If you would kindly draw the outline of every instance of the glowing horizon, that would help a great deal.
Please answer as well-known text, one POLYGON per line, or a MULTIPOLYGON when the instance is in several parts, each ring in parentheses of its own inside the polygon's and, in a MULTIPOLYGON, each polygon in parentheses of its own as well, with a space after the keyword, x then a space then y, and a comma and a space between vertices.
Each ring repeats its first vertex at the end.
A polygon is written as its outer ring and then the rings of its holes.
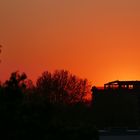
POLYGON ((0 65, 0 80, 4 81, 8 78, 11 72, 18 70, 21 72, 26 72, 29 78, 34 81, 46 70, 51 71, 51 72, 57 69, 65 69, 82 78, 87 78, 93 85, 100 86, 109 81, 120 80, 140 80, 140 54, 139 56, 140 48, 140 8, 139 10, 140 2, 137 0, 117 0, 113 1, 109 0, 106 1, 102 0, 89 1, 79 0, 66 0, 68 1, 60 0, 61 1, 53 0, 12 0, 14 1, 6 0, 0 0, 0 19, 1 23, 0 30, 0 44, 3 45, 2 52, 0 55, 0 59, 2 59, 2 63, 0 65))

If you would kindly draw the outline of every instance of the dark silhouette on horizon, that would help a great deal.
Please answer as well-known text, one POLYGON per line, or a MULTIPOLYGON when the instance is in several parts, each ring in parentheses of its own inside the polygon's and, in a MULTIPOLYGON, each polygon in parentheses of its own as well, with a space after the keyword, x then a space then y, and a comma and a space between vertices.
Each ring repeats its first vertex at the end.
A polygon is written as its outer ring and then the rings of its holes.
POLYGON ((53 73, 51 73, 47 71, 42 74, 37 80, 36 85, 36 87, 38 91, 41 95, 39 96, 43 96, 46 98, 47 102, 54 104, 71 104, 80 102, 84 102, 86 96, 90 93, 91 87, 88 82, 87 79, 81 79, 76 76, 69 73, 68 71, 64 70, 58 70, 53 73))
POLYGON ((112 89, 127 90, 140 90, 140 81, 121 81, 117 80, 115 81, 114 81, 104 84, 104 89, 112 89))
POLYGON ((91 90, 91 86, 87 79, 82 79, 72 74, 65 70, 58 70, 52 73, 46 71, 39 76, 34 86, 33 82, 27 77, 26 73, 20 73, 17 71, 12 73, 8 80, 0 84, 0 127, 2 131, 1 137, 5 136, 5 139, 34 139, 50 140, 58 138, 62 139, 66 139, 75 140, 79 139, 98 140, 99 136, 98 130, 108 128, 131 128, 139 129, 140 125, 140 81, 113 81, 105 84, 104 89, 100 89, 95 86, 92 87, 92 93, 91 90), (92 100, 88 102, 86 98, 87 94, 92 94, 92 100))
POLYGON ((95 119, 98 126, 103 128, 108 127, 118 127, 135 128, 139 128, 140 124, 140 81, 122 81, 116 80, 118 81, 114 81, 104 84, 104 89, 99 89, 95 87, 92 88, 93 96, 92 95, 93 101, 92 99, 93 108, 95 115, 95 119))
POLYGON ((1 136, 2 138, 11 140, 19 139, 23 140, 28 139, 39 139, 43 140, 62 139, 67 139, 74 140, 81 139, 98 140, 98 132, 94 124, 91 123, 91 117, 90 110, 85 99, 86 94, 90 91, 90 85, 86 79, 82 79, 64 70, 60 70, 53 73, 47 71, 42 74, 37 80, 36 85, 33 84, 31 80, 28 79, 26 73, 19 73, 18 71, 11 73, 10 78, 0 85, 0 120, 1 136))

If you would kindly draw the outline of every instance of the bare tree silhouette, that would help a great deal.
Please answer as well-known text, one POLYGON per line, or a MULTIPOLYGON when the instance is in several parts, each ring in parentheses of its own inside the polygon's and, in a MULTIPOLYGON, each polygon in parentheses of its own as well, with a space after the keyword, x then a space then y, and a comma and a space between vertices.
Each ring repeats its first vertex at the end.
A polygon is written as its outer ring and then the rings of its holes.
POLYGON ((78 77, 74 75, 69 73, 68 71, 64 70, 58 70, 53 73, 51 73, 47 71, 43 73, 41 77, 39 77, 36 84, 40 94, 41 94, 46 97, 47 101, 51 103, 62 103, 67 104, 71 103, 82 102, 84 101, 84 97, 90 92, 90 86, 87 80, 85 79, 78 78, 78 77))

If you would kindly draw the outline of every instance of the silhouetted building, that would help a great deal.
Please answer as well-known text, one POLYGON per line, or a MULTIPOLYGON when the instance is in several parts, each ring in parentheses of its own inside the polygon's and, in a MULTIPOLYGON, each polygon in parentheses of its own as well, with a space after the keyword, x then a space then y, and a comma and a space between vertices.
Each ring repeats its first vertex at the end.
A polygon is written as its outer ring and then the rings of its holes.
POLYGON ((104 89, 127 89, 131 90, 132 89, 136 89, 136 90, 140 89, 140 81, 122 81, 116 80, 118 81, 114 81, 104 84, 104 89))
POLYGON ((116 80, 118 81, 114 81, 104 84, 104 88, 103 89, 99 89, 95 87, 92 88, 93 96, 92 95, 93 105, 93 110, 95 117, 95 122, 97 126, 102 127, 139 127, 140 125, 140 81, 120 81, 116 80))

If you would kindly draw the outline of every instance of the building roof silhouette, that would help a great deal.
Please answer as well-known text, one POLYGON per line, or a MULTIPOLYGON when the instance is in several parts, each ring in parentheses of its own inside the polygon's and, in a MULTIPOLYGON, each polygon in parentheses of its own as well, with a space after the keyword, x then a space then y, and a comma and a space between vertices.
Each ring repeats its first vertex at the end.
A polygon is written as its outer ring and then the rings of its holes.
POLYGON ((115 81, 109 82, 105 84, 104 85, 104 89, 113 88, 120 88, 133 89, 139 88, 140 90, 140 81, 135 80, 137 81, 121 81, 117 80, 115 81))

